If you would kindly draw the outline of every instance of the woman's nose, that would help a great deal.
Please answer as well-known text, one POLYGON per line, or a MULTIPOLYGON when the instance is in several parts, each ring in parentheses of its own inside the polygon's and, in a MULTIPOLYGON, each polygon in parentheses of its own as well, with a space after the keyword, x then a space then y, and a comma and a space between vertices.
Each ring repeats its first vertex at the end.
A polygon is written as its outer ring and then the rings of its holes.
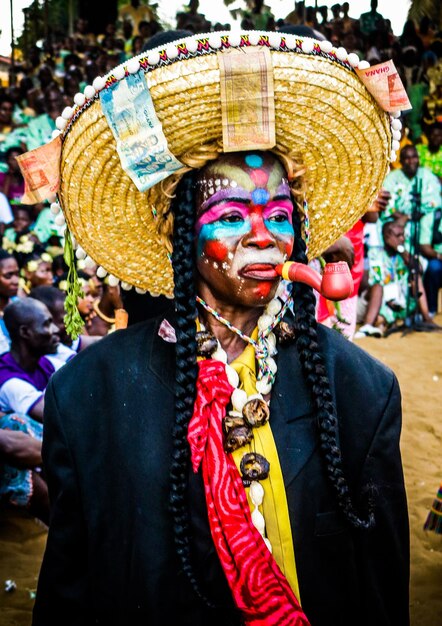
POLYGON ((268 229, 261 214, 255 214, 250 216, 250 229, 243 239, 243 245, 253 246, 262 249, 276 246, 275 238, 268 229))

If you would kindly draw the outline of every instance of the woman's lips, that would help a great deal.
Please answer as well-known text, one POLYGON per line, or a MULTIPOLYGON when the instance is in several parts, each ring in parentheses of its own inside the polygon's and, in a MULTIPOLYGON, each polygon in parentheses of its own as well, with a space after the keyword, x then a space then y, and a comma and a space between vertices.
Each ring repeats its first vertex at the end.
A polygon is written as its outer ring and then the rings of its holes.
POLYGON ((270 264, 258 263, 247 265, 240 270, 240 275, 245 278, 260 280, 274 280, 280 277, 276 271, 274 265, 270 264))

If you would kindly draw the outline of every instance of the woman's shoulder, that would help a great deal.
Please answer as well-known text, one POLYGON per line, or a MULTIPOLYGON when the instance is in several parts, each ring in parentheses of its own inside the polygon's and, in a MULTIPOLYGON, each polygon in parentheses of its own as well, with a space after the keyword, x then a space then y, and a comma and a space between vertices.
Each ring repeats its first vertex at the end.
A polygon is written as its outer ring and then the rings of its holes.
POLYGON ((365 383, 371 380, 373 384, 370 387, 375 387, 380 385, 390 387, 393 383, 395 376, 391 369, 335 330, 319 325, 318 330, 318 337, 326 363, 328 370, 336 371, 336 378, 341 379, 352 379, 356 385, 358 381, 365 383))
MULTIPOLYGON (((54 377, 54 381, 57 385, 62 384, 68 384, 70 379, 74 380, 86 376, 90 379, 102 376, 105 372, 121 370, 127 364, 137 360, 146 360, 147 356, 151 354, 153 340, 158 334, 158 330, 163 318, 155 318, 138 323, 123 330, 114 331, 80 352, 64 366, 54 377)), ((161 350, 161 344, 156 348, 161 350)))

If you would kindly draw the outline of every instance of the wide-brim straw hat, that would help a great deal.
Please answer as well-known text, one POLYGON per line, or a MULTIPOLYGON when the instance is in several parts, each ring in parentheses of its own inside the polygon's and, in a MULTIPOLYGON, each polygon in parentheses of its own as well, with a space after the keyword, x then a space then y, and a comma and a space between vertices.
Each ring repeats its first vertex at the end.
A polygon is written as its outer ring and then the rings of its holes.
POLYGON ((231 54, 232 49, 268 49, 271 62, 274 97, 275 151, 293 156, 306 167, 306 198, 309 209, 309 258, 318 255, 356 223, 373 202, 388 170, 392 145, 391 118, 375 101, 354 71, 360 60, 340 47, 337 51, 330 43, 289 35, 251 31, 239 34, 219 33, 189 37, 140 55, 121 65, 104 77, 99 77, 81 94, 77 94, 74 108, 67 108, 56 122, 62 134, 61 181, 59 199, 69 229, 82 249, 105 271, 122 281, 123 287, 134 286, 139 289, 171 297, 173 293, 173 275, 170 257, 172 232, 172 216, 168 213, 171 200, 168 182, 175 181, 188 171, 189 155, 204 153, 204 147, 217 145, 223 151, 223 116, 221 91, 220 56, 231 54), (120 81, 126 81, 139 72, 143 73, 170 152, 184 166, 172 175, 144 191, 139 191, 131 178, 123 169, 117 150, 117 144, 102 107, 103 97, 120 81))

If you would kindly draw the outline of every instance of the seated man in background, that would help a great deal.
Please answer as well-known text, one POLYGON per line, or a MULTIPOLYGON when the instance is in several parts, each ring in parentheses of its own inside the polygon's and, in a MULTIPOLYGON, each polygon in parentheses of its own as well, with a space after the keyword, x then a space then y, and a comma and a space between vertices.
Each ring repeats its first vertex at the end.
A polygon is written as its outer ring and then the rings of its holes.
POLYGON ((4 321, 11 339, 10 351, 0 356, 0 410, 6 413, 18 412, 26 414, 38 421, 43 422, 44 398, 44 392, 52 374, 63 365, 63 361, 55 359, 51 355, 55 355, 59 342, 59 331, 53 320, 49 311, 44 304, 31 298, 24 298, 17 300, 6 307, 4 314, 4 321))
MULTIPOLYGON (((382 234, 384 247, 372 247, 369 251, 369 283, 368 304, 364 319, 364 324, 355 335, 355 339, 370 336, 381 337, 386 329, 406 316, 409 297, 409 254, 405 249, 405 229, 403 219, 394 219, 385 222, 382 227, 382 234)), ((423 289, 421 277, 419 275, 419 294, 418 302, 420 311, 425 322, 432 322, 428 309, 427 301, 423 289)))
POLYGON ((3 503, 24 508, 47 524, 49 516, 49 510, 47 485, 41 473, 42 419, 44 404, 44 390, 51 374, 63 364, 43 355, 47 353, 52 353, 58 344, 57 330, 46 307, 41 303, 29 298, 15 300, 5 308, 4 321, 11 340, 10 351, 3 354, 0 358, 0 409, 8 414, 0 416, 0 498, 3 503))

